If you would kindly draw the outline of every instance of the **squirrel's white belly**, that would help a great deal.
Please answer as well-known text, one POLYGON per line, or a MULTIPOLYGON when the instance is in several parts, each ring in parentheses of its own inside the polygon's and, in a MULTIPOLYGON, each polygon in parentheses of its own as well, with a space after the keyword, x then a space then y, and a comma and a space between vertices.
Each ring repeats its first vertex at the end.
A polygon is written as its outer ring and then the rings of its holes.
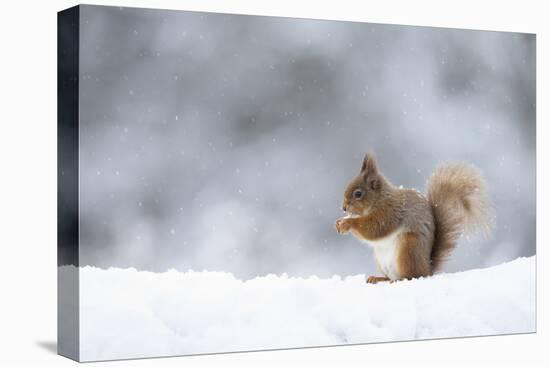
POLYGON ((380 269, 383 274, 392 280, 396 280, 401 278, 397 266, 397 249, 399 245, 399 236, 401 233, 400 229, 381 239, 367 242, 373 247, 376 260, 380 269))

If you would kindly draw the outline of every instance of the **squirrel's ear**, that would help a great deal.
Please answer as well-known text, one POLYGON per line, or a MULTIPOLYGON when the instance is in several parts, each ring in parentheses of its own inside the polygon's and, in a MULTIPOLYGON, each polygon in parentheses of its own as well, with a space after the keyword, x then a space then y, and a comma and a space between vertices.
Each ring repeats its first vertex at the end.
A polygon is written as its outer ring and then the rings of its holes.
POLYGON ((361 169, 361 175, 362 173, 365 177, 369 175, 377 174, 378 172, 377 166, 374 157, 372 153, 367 153, 364 158, 361 169))

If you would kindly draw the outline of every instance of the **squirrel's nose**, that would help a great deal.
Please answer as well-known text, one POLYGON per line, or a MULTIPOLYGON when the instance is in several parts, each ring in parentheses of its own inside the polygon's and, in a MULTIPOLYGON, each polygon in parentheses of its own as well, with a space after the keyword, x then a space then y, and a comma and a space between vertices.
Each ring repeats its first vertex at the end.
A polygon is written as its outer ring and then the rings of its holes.
POLYGON ((346 211, 347 208, 345 204, 344 204, 342 205, 342 209, 345 213, 347 210, 346 211))

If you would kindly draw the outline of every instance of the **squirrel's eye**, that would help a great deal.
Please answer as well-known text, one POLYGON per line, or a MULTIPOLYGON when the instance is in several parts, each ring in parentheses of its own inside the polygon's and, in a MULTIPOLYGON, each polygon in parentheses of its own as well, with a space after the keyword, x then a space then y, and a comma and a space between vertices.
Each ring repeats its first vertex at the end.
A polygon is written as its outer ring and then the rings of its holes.
POLYGON ((363 195, 363 191, 359 189, 355 189, 353 193, 353 197, 356 199, 361 199, 363 195))

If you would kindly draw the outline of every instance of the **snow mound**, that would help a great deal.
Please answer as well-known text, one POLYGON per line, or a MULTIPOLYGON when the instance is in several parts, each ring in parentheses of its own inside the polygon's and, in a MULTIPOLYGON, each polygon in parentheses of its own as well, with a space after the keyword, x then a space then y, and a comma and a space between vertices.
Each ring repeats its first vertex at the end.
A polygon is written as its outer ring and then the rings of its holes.
MULTIPOLYGON (((80 335, 81 361, 97 360, 298 347, 394 341, 435 338, 534 332, 536 327, 535 316, 535 257, 517 259, 495 267, 452 274, 439 274, 429 278, 393 283, 366 284, 364 275, 321 279, 317 277, 301 278, 270 275, 242 281, 227 273, 217 272, 184 272, 170 271, 163 273, 142 272, 131 269, 102 269, 86 267, 80 269, 80 335)), ((70 267, 62 267, 60 271, 70 271, 70 267)))

